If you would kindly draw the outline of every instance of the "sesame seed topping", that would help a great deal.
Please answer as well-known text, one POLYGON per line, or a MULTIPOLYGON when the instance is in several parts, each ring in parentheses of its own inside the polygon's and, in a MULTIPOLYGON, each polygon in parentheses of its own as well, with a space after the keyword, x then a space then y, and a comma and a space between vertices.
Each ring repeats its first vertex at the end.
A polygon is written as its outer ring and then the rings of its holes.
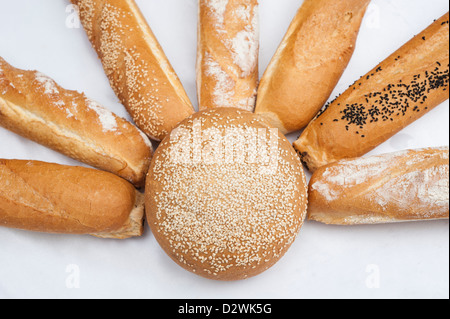
POLYGON ((81 20, 88 36, 102 61, 105 72, 109 79, 112 88, 129 112, 137 126, 150 137, 160 138, 168 134, 168 128, 172 128, 179 121, 194 112, 193 108, 179 80, 152 34, 148 26, 141 16, 137 7, 132 3, 127 3, 128 6, 118 7, 107 1, 100 6, 92 0, 80 0, 78 3, 80 11, 81 20), (134 45, 129 35, 140 33, 147 46, 134 45), (166 109, 170 109, 177 116, 166 117, 166 109), (130 20, 139 28, 130 27, 130 20))
POLYGON ((170 246, 171 255, 178 262, 193 272, 201 265, 201 274, 207 277, 213 276, 220 279, 229 272, 239 273, 240 279, 252 274, 251 269, 264 269, 278 260, 293 242, 304 220, 306 209, 306 182, 304 173, 295 151, 281 134, 276 134, 276 163, 259 161, 261 154, 268 154, 274 151, 273 145, 250 143, 264 136, 258 129, 268 130, 268 127, 250 113, 223 111, 217 109, 200 113, 183 122, 176 130, 185 133, 193 138, 183 139, 168 138, 163 141, 155 155, 149 174, 148 189, 152 190, 150 208, 149 212, 152 230, 164 243, 163 247, 170 246), (215 132, 207 142, 203 140, 199 147, 207 145, 221 145, 223 151, 232 150, 236 152, 232 160, 216 161, 210 162, 204 157, 195 159, 195 154, 188 157, 182 164, 172 155, 175 150, 195 149, 196 130, 201 127, 203 132, 215 132), (229 135, 233 130, 239 134, 229 135))

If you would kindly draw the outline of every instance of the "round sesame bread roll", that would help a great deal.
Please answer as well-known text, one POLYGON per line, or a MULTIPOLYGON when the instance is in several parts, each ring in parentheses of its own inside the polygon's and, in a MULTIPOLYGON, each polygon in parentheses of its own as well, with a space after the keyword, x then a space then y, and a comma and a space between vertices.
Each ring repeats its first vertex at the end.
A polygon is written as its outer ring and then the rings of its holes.
POLYGON ((148 222, 159 244, 174 261, 184 268, 198 275, 211 279, 228 281, 245 279, 260 274, 275 264, 286 252, 295 239, 306 217, 307 199, 307 185, 303 169, 298 157, 287 139, 276 129, 271 127, 260 117, 249 112, 232 108, 218 108, 197 113, 184 121, 161 143, 155 154, 148 174, 146 186, 146 212, 148 222))
POLYGON ((306 166, 312 171, 322 166, 342 159, 359 157, 369 152, 424 115, 448 99, 449 77, 449 14, 447 13, 385 60, 353 85, 328 106, 316 119, 311 122, 294 145, 306 166))

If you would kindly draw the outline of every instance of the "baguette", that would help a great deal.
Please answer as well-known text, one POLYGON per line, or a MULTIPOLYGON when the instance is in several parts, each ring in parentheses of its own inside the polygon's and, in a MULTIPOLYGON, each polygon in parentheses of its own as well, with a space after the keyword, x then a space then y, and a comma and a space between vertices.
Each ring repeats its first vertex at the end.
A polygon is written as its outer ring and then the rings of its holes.
POLYGON ((414 221, 449 218, 449 147, 412 150, 378 156, 339 161, 320 168, 313 174, 309 188, 309 219, 328 224, 351 225, 414 221))
POLYGON ((71 0, 79 9, 81 22, 93 47, 97 52, 114 91, 126 108, 139 128, 151 138, 158 141, 162 140, 179 122, 194 113, 194 109, 178 77, 170 64, 161 47, 134 0, 71 0))
POLYGON ((271 123, 285 134, 303 129, 321 109, 330 96, 347 66, 353 54, 361 23, 370 0, 305 0, 290 26, 281 44, 263 76, 259 88, 256 109, 256 113, 264 115, 271 123))
POLYGON ((152 147, 147 137, 132 124, 117 116, 82 94, 75 91, 65 90, 48 77, 39 72, 19 70, 11 66, 0 57, 0 125, 18 134, 87 164, 123 177, 137 186, 142 186, 150 163, 152 152, 152 147))
POLYGON ((249 111, 253 111, 255 106, 258 81, 259 27, 258 0, 199 0, 198 50, 197 63, 197 87, 200 110, 219 107, 229 107, 238 108, 249 111))
POLYGON ((449 84, 449 14, 447 13, 385 60, 374 69, 359 80, 333 102, 306 128, 294 145, 307 167, 312 171, 324 165, 341 159, 359 157, 367 153, 428 112, 449 98, 448 92, 449 84))
POLYGON ((71 234, 91 234, 97 237, 122 239, 142 235, 143 229, 144 203, 143 195, 137 191, 132 185, 123 179, 109 173, 87 168, 66 166, 34 161, 2 160, 0 162, 0 226, 40 232, 71 234))

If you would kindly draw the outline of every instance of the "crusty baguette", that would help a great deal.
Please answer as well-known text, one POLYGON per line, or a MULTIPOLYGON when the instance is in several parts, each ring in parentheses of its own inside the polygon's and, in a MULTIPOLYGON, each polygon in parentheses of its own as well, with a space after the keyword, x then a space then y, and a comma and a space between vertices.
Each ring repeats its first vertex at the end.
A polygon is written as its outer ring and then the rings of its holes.
POLYGON ((123 239, 142 235, 143 229, 144 204, 143 195, 137 191, 130 183, 121 178, 109 173, 87 168, 66 166, 34 161, 0 160, 0 226, 42 232, 72 234, 91 234, 98 237, 123 239))
POLYGON ((314 173, 310 182, 309 193, 309 219, 328 224, 355 225, 440 219, 449 219, 449 151, 448 147, 406 151, 378 156, 348 160, 342 160, 322 167, 314 173))
POLYGON ((428 112, 449 98, 449 14, 447 13, 385 60, 374 69, 359 80, 340 96, 320 115, 306 128, 299 139, 293 144, 307 167, 312 171, 322 166, 344 158, 359 157, 367 153, 428 112))
POLYGON ((139 128, 151 138, 155 140, 161 140, 182 120, 194 113, 194 109, 178 77, 170 64, 161 47, 134 0, 70 0, 79 7, 81 21, 87 34, 103 65, 105 71, 116 94, 128 111, 139 128))
POLYGON ((142 186, 150 163, 152 152, 152 147, 148 138, 132 124, 117 116, 80 93, 63 89, 51 79, 39 72, 19 70, 11 66, 0 57, 0 125, 14 132, 75 159, 95 167, 118 175, 138 186, 142 186))
POLYGON ((258 93, 256 112, 265 116, 275 126, 285 134, 291 132, 303 129, 320 110, 329 98, 347 66, 353 54, 357 37, 365 13, 370 0, 305 0, 290 26, 278 50, 269 65, 261 80, 258 93))
POLYGON ((230 107, 253 111, 255 106, 258 81, 259 30, 258 0, 199 0, 198 44, 197 71, 197 87, 200 110, 219 107, 230 107))

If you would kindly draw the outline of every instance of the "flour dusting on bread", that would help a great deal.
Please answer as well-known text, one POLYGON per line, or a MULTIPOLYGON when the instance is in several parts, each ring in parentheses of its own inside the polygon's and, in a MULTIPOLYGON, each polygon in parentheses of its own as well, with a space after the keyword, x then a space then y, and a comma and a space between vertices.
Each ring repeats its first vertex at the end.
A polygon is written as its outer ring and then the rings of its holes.
POLYGON ((43 86, 44 90, 44 94, 59 94, 56 84, 52 79, 45 75, 39 72, 37 72, 35 73, 36 77, 36 80, 43 86))
POLYGON ((200 4, 199 25, 199 40, 197 78, 200 109, 219 107, 237 107, 244 110, 253 111, 256 101, 258 78, 259 38, 259 28, 258 1, 254 0, 239 1, 217 0, 209 1, 201 0, 200 4))
POLYGON ((115 115, 113 113, 106 109, 96 102, 90 99, 86 98, 86 104, 88 108, 96 112, 98 116, 98 119, 103 128, 103 132, 117 131, 117 123, 115 115))
POLYGON ((427 220, 448 218, 449 212, 449 151, 448 147, 411 150, 376 156, 339 161, 321 168, 313 175, 310 185, 310 204, 309 213, 311 219, 332 224, 371 224, 412 220, 427 220))
POLYGON ((219 107, 232 107, 232 99, 235 93, 234 88, 235 83, 231 77, 224 71, 218 62, 214 60, 212 56, 207 52, 204 59, 206 68, 206 75, 210 77, 216 81, 214 92, 213 91, 214 103, 219 107))
MULTIPOLYGON (((238 33, 231 41, 231 47, 233 54, 235 64, 239 66, 242 72, 241 77, 247 77, 252 73, 257 65, 258 60, 259 40, 259 29, 258 6, 253 7, 253 16, 251 19, 251 24, 246 25, 244 29, 238 33)), ((237 15, 244 18, 248 21, 251 15, 251 7, 242 6, 234 13, 237 15)))
POLYGON ((218 26, 221 31, 224 24, 226 10, 229 2, 229 0, 209 0, 211 1, 206 1, 207 4, 210 8, 217 22, 217 28, 218 26))

